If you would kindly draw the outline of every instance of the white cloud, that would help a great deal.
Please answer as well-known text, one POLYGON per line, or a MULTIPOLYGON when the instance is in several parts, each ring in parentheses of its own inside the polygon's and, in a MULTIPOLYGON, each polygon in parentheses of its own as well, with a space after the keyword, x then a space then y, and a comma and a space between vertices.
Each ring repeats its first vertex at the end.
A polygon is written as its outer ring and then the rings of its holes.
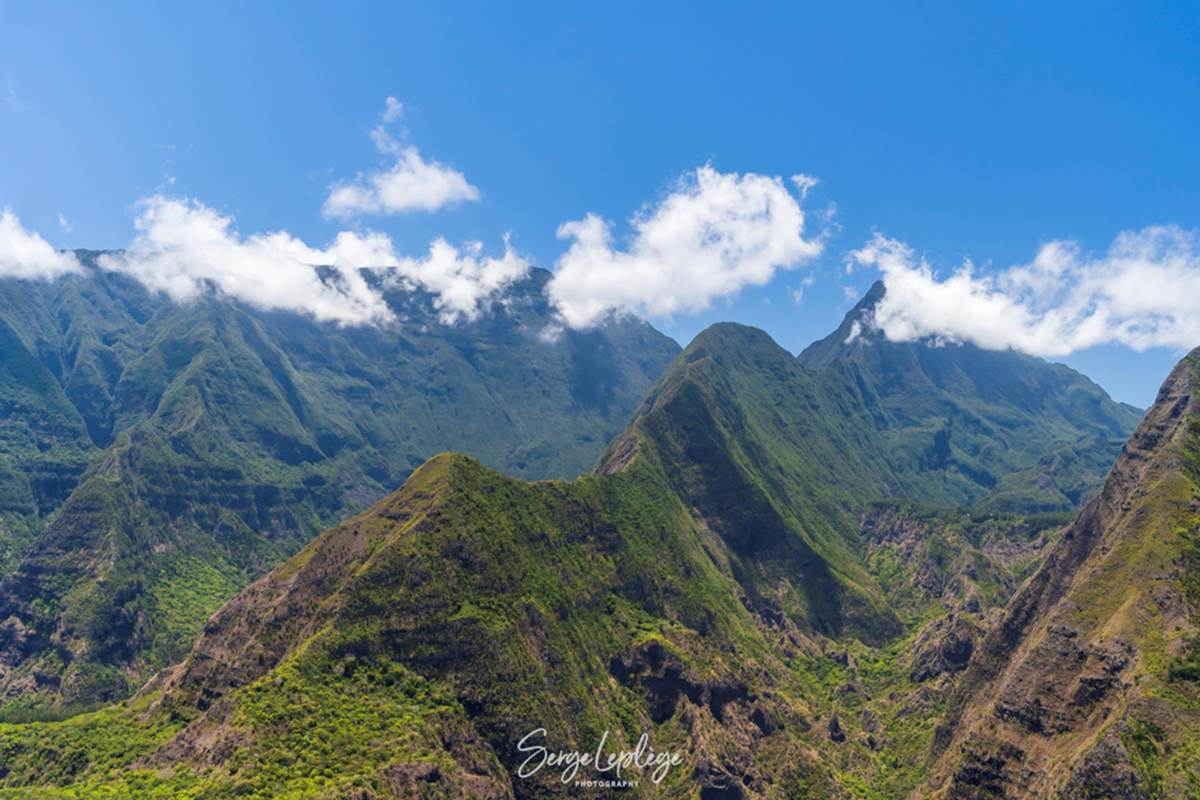
POLYGON ((483 256, 481 243, 472 242, 459 249, 440 238, 431 243, 427 256, 422 259, 405 258, 400 260, 390 275, 404 287, 419 287, 436 295, 435 306, 440 310, 443 320, 450 322, 463 318, 471 319, 477 316, 484 301, 501 296, 509 285, 526 275, 530 267, 529 262, 514 252, 506 239, 504 253, 500 258, 483 256))
POLYGON ((17 91, 15 82, 11 75, 6 76, 6 88, 3 98, 5 107, 10 111, 16 113, 23 112, 28 108, 22 97, 17 91))
POLYGON ((810 273, 802 278, 798 285, 789 291, 789 295, 794 305, 798 306, 802 305, 805 295, 806 289, 812 286, 815 280, 814 276, 810 273))
POLYGON ((876 310, 874 323, 890 340, 907 341, 928 337, 971 342, 988 349, 1013 348, 1040 356, 1057 357, 1100 344, 1117 343, 1139 350, 1154 346, 1193 347, 1200 344, 1200 255, 1200 236, 1175 226, 1159 226, 1121 233, 1103 255, 1086 255, 1076 242, 1056 240, 1042 246, 1031 263, 980 275, 969 261, 942 279, 903 242, 876 235, 865 247, 850 254, 849 265, 877 267, 882 273, 888 291, 876 310))
POLYGON ((371 131, 371 137, 379 152, 395 159, 390 167, 365 174, 359 173, 354 180, 333 184, 323 207, 323 214, 328 218, 345 218, 368 214, 392 214, 413 211, 431 211, 461 202, 479 200, 479 190, 468 182, 462 172, 441 163, 424 159, 417 148, 394 138, 388 131, 386 125, 398 119, 403 113, 403 105, 393 97, 387 97, 380 124, 371 131))
POLYGON ((388 96, 385 100, 385 108, 381 118, 384 123, 390 123, 399 119, 403 114, 404 108, 402 103, 392 96, 388 96))
MULTIPOLYGON (((633 235, 626 249, 614 248, 610 225, 595 214, 560 226, 558 235, 572 243, 558 261, 556 272, 547 289, 565 323, 573 327, 589 327, 614 312, 658 316, 703 310, 716 298, 732 295, 747 286, 767 284, 778 269, 792 268, 820 253, 822 241, 803 238, 804 216, 796 197, 790 193, 781 178, 750 174, 724 174, 706 165, 685 176, 670 194, 632 219, 633 235)), ((801 193, 814 184, 811 178, 801 175, 793 179, 801 193)))
POLYGON ((266 309, 282 309, 305 312, 320 320, 351 324, 385 319, 390 315, 381 298, 367 284, 358 268, 394 262, 390 240, 379 234, 342 233, 324 250, 312 248, 284 231, 241 238, 234 227, 233 220, 199 203, 154 195, 142 202, 135 224, 138 234, 125 252, 101 258, 101 266, 131 275, 153 290, 163 292, 177 301, 191 300, 210 288, 266 309), (316 265, 330 265, 337 270, 336 280, 322 280, 315 269, 316 265))
POLYGON ((806 198, 810 190, 819 184, 819 178, 802 173, 794 175, 791 179, 799 192, 802 200, 806 198))
POLYGON ((60 212, 58 215, 58 222, 61 229, 66 233, 70 233, 73 229, 72 223, 60 212))
POLYGON ((425 258, 398 257, 389 236, 377 233, 341 232, 326 248, 315 248, 284 231, 241 237, 231 219, 195 201, 156 196, 143 200, 135 223, 138 233, 127 251, 101 258, 101 267, 133 276, 152 290, 163 292, 178 301, 186 301, 212 289, 260 308, 290 310, 341 324, 362 324, 387 320, 392 316, 380 291, 368 282, 362 270, 378 269, 385 287, 398 285, 430 291, 444 321, 477 316, 481 303, 527 272, 529 266, 506 245, 503 258, 484 258, 480 244, 473 243, 460 250, 440 239, 434 242, 425 258), (322 276, 316 266, 332 267, 333 274, 322 276))
POLYGON ((64 274, 78 271, 81 265, 73 254, 58 251, 37 233, 25 229, 15 215, 6 208, 0 214, 0 277, 28 279, 52 279, 64 274))

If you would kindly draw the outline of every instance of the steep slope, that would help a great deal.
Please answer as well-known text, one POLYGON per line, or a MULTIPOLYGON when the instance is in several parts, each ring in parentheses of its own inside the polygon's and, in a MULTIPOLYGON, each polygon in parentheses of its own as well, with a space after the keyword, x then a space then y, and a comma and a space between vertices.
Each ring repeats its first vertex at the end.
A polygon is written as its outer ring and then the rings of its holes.
POLYGON ((896 634, 900 628, 859 560, 855 511, 874 499, 919 488, 899 485, 887 455, 880 447, 853 389, 836 375, 810 373, 760 330, 725 322, 700 333, 655 387, 630 429, 616 440, 599 466, 600 472, 616 472, 641 454, 660 462, 674 489, 705 526, 732 546, 732 567, 750 594, 758 614, 808 620, 820 632, 833 636, 849 631, 876 642, 896 634), (773 587, 770 592, 757 590, 759 580, 773 587))
POLYGON ((1197 350, 1175 369, 1096 496, 1050 552, 1042 566, 1013 599, 999 624, 990 631, 966 675, 937 742, 931 792, 947 797, 1126 798, 1193 797, 1200 793, 1200 640, 1197 636, 1200 575, 1200 405, 1196 392, 1200 355, 1197 350))
MULTIPOLYGON (((137 700, 54 723, 0 724, 0 784, 20 792, 154 796, 475 797, 576 796, 584 787, 548 768, 523 777, 521 738, 535 729, 551 749, 594 751, 602 739, 610 752, 633 746, 644 732, 653 748, 681 754, 660 785, 635 772, 632 796, 875 798, 907 795, 926 777, 918 763, 998 609, 1056 539, 1055 517, 950 509, 957 465, 909 466, 863 385, 838 364, 808 368, 758 330, 726 323, 706 330, 671 364, 590 477, 524 484, 461 456, 439 455, 413 474, 399 493, 325 534, 230 601, 210 619, 187 659, 150 683, 137 700)), ((609 777, 583 768, 583 780, 609 777)), ((617 787, 586 787, 608 797, 617 787)))
MULTIPOLYGON (((830 777, 798 737, 813 724, 798 684, 739 597, 738 582, 719 556, 724 546, 691 518, 650 459, 639 459, 623 473, 559 482, 524 483, 493 473, 465 457, 445 454, 422 466, 397 494, 310 544, 283 566, 251 586, 213 617, 187 662, 159 679, 130 707, 44 727, 0 726, 0 751, 8 768, 4 783, 66 784, 82 794, 106 791, 151 797, 191 791, 207 797, 295 792, 328 797, 512 797, 575 796, 583 789, 551 767, 522 779, 520 740, 533 730, 548 747, 594 751, 607 732, 607 752, 632 748, 645 730, 654 749, 681 754, 658 785, 640 770, 628 769, 632 796, 693 794, 700 785, 708 797, 741 796, 748 790, 778 796, 837 796, 830 777), (98 753, 87 726, 104 724, 121 735, 105 754, 98 753), (46 760, 47 741, 59 756, 46 760)), ((613 778, 584 768, 579 779, 613 778)))
MULTIPOLYGON (((1042 467, 1049 456, 1073 445, 1098 462, 1112 445, 1098 434, 1132 427, 1132 411, 1109 400, 1102 390, 1069 369, 1015 354, 938 347, 927 344, 895 346, 883 341, 853 344, 838 356, 828 347, 841 333, 815 346, 808 358, 793 359, 760 330, 727 323, 711 327, 696 338, 651 392, 632 428, 614 443, 599 469, 616 470, 646 441, 663 462, 677 492, 709 526, 733 542, 750 560, 736 565, 748 575, 767 574, 796 581, 786 598, 763 599, 763 614, 776 613, 779 601, 792 606, 796 616, 820 621, 822 632, 834 636, 849 630, 868 641, 881 642, 898 632, 891 612, 875 613, 885 606, 870 560, 869 506, 886 501, 948 512, 982 497, 955 456, 937 462, 913 457, 911 441, 928 433, 932 441, 958 442, 932 432, 933 426, 946 424, 947 407, 954 420, 972 412, 970 446, 1002 487, 1042 467), (776 537, 782 529, 799 535, 776 537), (1075 412, 1095 406, 1095 414, 1075 412)), ((994 490, 975 512, 986 515, 1047 510, 1031 496, 1012 504, 998 503, 994 490)), ((848 326, 879 298, 876 288, 848 318, 848 326)), ((1059 511, 1058 501, 1044 504, 1059 511)))
MULTIPOLYGON (((642 323, 627 321, 546 341, 542 333, 553 318, 542 291, 548 273, 538 272, 475 322, 447 327, 425 295, 395 292, 387 297, 401 322, 381 328, 338 329, 291 314, 265 313, 210 297, 182 307, 146 293, 136 282, 93 268, 52 284, 0 281, 6 300, 0 315, 24 346, 11 351, 41 376, 26 382, 55 396, 21 408, 57 408, 74 422, 55 425, 72 447, 13 446, 27 460, 0 472, 16 505, 2 516, 6 577, 0 585, 0 686, 6 694, 73 702, 119 696, 151 672, 181 657, 205 617, 235 590, 325 527, 381 497, 433 451, 459 448, 518 477, 568 477, 586 468, 617 431, 675 346, 642 323), (55 488, 42 502, 31 500, 34 486, 55 488), (40 468, 60 478, 49 483, 33 474, 40 468)), ((1131 414, 1072 371, 1011 354, 879 342, 839 344, 843 330, 795 360, 760 333, 731 325, 703 334, 652 401, 671 408, 643 425, 671 467, 677 489, 716 528, 763 528, 738 569, 793 578, 785 597, 759 601, 766 615, 782 603, 829 635, 847 631, 880 642, 899 630, 865 564, 858 515, 867 503, 894 496, 935 508, 982 500, 984 508, 1021 511, 1060 507, 1089 489, 1111 447, 1104 434, 1125 424, 1131 414)))
POLYGON ((0 485, 9 501, 0 518, 6 576, 0 584, 0 690, 15 702, 85 702, 122 695, 152 672, 182 657, 208 615, 241 586, 295 550, 318 531, 373 502, 397 485, 431 453, 458 448, 515 474, 531 477, 572 476, 592 465, 677 347, 644 323, 629 320, 586 333, 567 332, 552 342, 541 335, 553 317, 541 290, 549 274, 538 272, 473 322, 443 325, 427 295, 395 291, 387 296, 399 319, 390 326, 340 329, 286 313, 265 313, 212 296, 181 306, 147 293, 139 284, 93 267, 95 254, 83 254, 87 272, 48 283, 2 280, 0 393, 10 409, 0 460, 0 485))
POLYGON ((0 319, 0 576, 16 563, 41 526, 41 520, 58 508, 96 452, 81 418, 52 374, 26 350, 9 325, 0 319))
POLYGON ((798 358, 804 366, 844 371, 860 390, 876 427, 884 434, 900 471, 921 473, 938 484, 948 503, 1005 511, 1064 510, 1078 507, 1097 489, 1121 446, 1141 417, 1141 410, 1113 401, 1101 388, 1070 368, 1012 351, 987 351, 971 345, 926 341, 907 343, 890 342, 872 326, 874 310, 886 291, 882 283, 876 283, 830 336, 809 346, 798 358))

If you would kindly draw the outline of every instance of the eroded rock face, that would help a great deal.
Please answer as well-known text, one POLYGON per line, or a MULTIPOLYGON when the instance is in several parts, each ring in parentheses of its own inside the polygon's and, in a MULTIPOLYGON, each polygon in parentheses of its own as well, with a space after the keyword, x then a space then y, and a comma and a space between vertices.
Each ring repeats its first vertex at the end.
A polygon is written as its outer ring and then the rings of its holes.
POLYGON ((1028 661, 1021 663, 993 709, 997 718, 1019 725, 1029 732, 1049 736, 1065 733, 1085 726, 1095 707, 1126 686, 1122 676, 1133 655, 1132 645, 1120 639, 1098 641, 1086 646, 1078 641, 1078 632, 1069 626, 1057 625, 1050 627, 1028 661))
POLYGON ((707 708, 714 718, 721 723, 731 722, 735 709, 763 733, 769 733, 773 725, 768 714, 745 685, 734 681, 697 681, 691 677, 680 658, 665 648, 661 642, 655 640, 644 643, 625 653, 612 657, 609 665, 610 673, 625 686, 641 686, 649 705, 651 717, 655 723, 661 723, 671 718, 684 698, 695 706, 707 708))
POLYGON ((751 755, 756 743, 778 730, 782 723, 768 701, 755 695, 743 684, 734 680, 700 680, 695 677, 678 656, 656 639, 643 643, 610 659, 609 671, 623 685, 639 689, 644 694, 651 718, 656 723, 663 723, 678 714, 695 741, 702 743, 693 776, 702 797, 714 800, 746 798, 760 796, 769 781, 751 755), (716 744, 717 739, 723 739, 727 746, 716 744))
POLYGON ((840 723, 840 720, 836 712, 831 715, 827 728, 830 740, 837 743, 842 743, 846 741, 846 734, 840 723))
POLYGON ((982 749, 964 748, 962 760, 953 777, 953 781, 948 796, 948 800, 980 800, 1011 797, 1007 789, 1012 782, 1013 774, 1019 770, 1025 754, 1017 747, 1010 745, 1001 745, 994 748, 982 749))
POLYGON ((958 512, 920 513, 900 505, 878 504, 868 508, 859 516, 860 534, 871 558, 900 567, 899 577, 890 580, 888 589, 891 602, 923 607, 930 601, 937 601, 948 610, 977 618, 981 623, 993 612, 998 611, 1011 593, 1019 587, 1017 576, 1044 552, 1050 539, 1045 533, 1056 525, 1050 518, 1035 520, 1026 515, 997 512, 969 516, 958 512))
POLYGON ((443 738, 442 745, 454 761, 448 766, 430 762, 402 762, 390 765, 383 771, 383 778, 393 797, 431 800, 445 798, 471 798, 475 800, 512 800, 514 793, 508 777, 490 755, 490 748, 473 733, 453 732, 443 738))
POLYGON ((923 682, 944 673, 954 673, 965 669, 973 652, 976 640, 980 635, 979 627, 962 616, 952 614, 947 617, 930 624, 920 635, 914 645, 914 654, 910 671, 910 679, 915 682, 923 682))
POLYGON ((661 723, 673 717, 680 700, 685 697, 695 704, 702 704, 706 688, 686 677, 684 666, 678 657, 671 653, 659 641, 650 641, 625 654, 614 656, 610 661, 610 672, 623 685, 641 685, 650 706, 651 719, 656 723, 661 723))
POLYGON ((744 800, 750 796, 741 779, 725 766, 722 766, 707 758, 702 758, 694 773, 694 777, 700 786, 700 800, 744 800))
POLYGON ((11 617, 0 624, 0 672, 16 666, 23 661, 28 651, 30 633, 24 624, 17 617, 11 617))
POLYGON ((1077 764, 1062 792, 1064 797, 1082 800, 1149 800, 1150 795, 1135 768, 1124 745, 1118 736, 1110 732, 1091 750, 1077 764))

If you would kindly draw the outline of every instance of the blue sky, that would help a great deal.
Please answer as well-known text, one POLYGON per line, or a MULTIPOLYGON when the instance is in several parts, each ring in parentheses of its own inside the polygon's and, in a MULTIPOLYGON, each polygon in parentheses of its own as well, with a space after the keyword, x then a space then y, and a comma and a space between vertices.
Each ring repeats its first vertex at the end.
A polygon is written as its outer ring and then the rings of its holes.
MULTIPOLYGON (((403 250, 422 251, 435 235, 500 248, 503 235, 534 264, 552 269, 566 246, 555 230, 592 212, 613 222, 619 240, 632 213, 668 194, 680 176, 707 163, 720 173, 809 174, 821 180, 803 201, 809 227, 835 206, 820 255, 762 285, 716 299, 709 310, 652 320, 683 343, 711 321, 734 319, 763 327, 793 352, 832 329, 879 272, 871 264, 846 275, 845 256, 879 233, 905 242, 938 271, 951 271, 968 257, 980 272, 1031 261, 1045 242, 1069 238, 1087 253, 1105 251, 1118 234, 1160 224, 1196 228, 1200 201, 1196 132, 1200 127, 1200 23, 1189 4, 820 4, 419 4, 26 4, 0 1, 0 204, 56 246, 106 248, 129 244, 136 201, 154 193, 192 197, 234 219, 243 234, 283 229, 322 245, 346 225, 321 213, 331 185, 380 163, 369 135, 390 95, 404 103, 403 134, 426 156, 462 171, 480 197, 445 209, 370 219, 403 250), (798 304, 792 296, 808 273, 814 277, 798 304)), ((1119 399, 1146 405, 1182 349, 1101 345, 1059 358, 1095 378, 1119 399)))

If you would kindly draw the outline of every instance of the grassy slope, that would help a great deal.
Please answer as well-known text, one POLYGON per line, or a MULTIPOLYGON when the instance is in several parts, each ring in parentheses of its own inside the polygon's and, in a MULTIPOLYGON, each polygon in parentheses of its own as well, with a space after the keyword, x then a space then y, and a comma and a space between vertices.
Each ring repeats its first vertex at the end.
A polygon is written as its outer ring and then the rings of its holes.
MULTIPOLYGON (((326 526, 380 496, 436 449, 461 448, 516 476, 573 475, 613 435, 670 348, 646 326, 632 323, 586 333, 568 332, 552 346, 538 336, 549 314, 534 282, 503 311, 461 328, 440 327, 420 300, 403 294, 389 298, 406 323, 396 330, 333 330, 292 315, 260 313, 212 301, 174 308, 117 276, 95 273, 46 286, 5 281, 8 314, 42 369, 46 387, 67 396, 91 437, 77 433, 68 472, 93 464, 65 509, 7 514, 3 544, 9 577, 0 591, 0 616, 21 621, 21 645, 0 666, 0 681, 35 704, 117 696, 151 672, 180 657, 204 618, 234 589, 326 526)), ((864 500, 897 495, 940 506, 961 500, 961 458, 937 468, 910 464, 904 438, 939 422, 928 408, 917 430, 878 425, 875 390, 845 369, 805 370, 761 333, 724 331, 739 343, 710 359, 697 344, 686 368, 704 376, 676 398, 666 426, 687 425, 692 448, 708 446, 728 463, 706 465, 711 474, 689 476, 699 453, 671 453, 676 478, 701 481, 683 495, 739 505, 747 488, 755 501, 725 523, 800 531, 799 543, 785 535, 737 568, 802 574, 780 598, 758 598, 760 613, 782 604, 831 633, 848 626, 877 641, 899 632, 864 564, 854 512, 864 500)), ((987 432, 988 453, 1041 439, 1013 430, 987 432)), ((913 371, 914 392, 929 402, 922 369, 913 371)))
MULTIPOLYGON (((905 469, 875 425, 861 385, 842 371, 805 369, 759 331, 723 324, 698 338, 657 386, 632 428, 614 443, 597 476, 569 483, 520 484, 456 457, 439 458, 417 473, 398 497, 322 538, 218 613, 186 665, 155 689, 148 707, 98 711, 113 727, 130 726, 130 750, 108 759, 84 735, 94 717, 0 729, 21 767, 4 778, 11 787, 47 782, 68 791, 214 795, 290 791, 307 796, 342 796, 353 786, 376 796, 407 793, 424 764, 437 763, 440 778, 419 785, 461 793, 505 792, 520 726, 548 725, 559 736, 585 748, 603 728, 631 737, 647 727, 658 745, 688 748, 689 762, 664 791, 686 797, 700 783, 773 796, 896 797, 912 789, 954 677, 913 677, 913 657, 960 609, 960 590, 972 589, 983 603, 966 626, 978 629, 1039 555, 1037 546, 1012 548, 1045 527, 1034 519, 917 512, 919 548, 891 537, 876 542, 860 534, 861 511, 897 494, 935 505, 948 501, 944 471, 905 469), (849 741, 833 742, 826 729, 836 711, 849 741), (53 771, 65 747, 70 769, 53 771), (655 654, 678 674, 650 666, 655 654)), ((536 796, 554 785, 520 784, 518 792, 536 796)))
POLYGON ((758 593, 752 598, 761 614, 782 610, 829 635, 849 630, 875 641, 895 634, 898 629, 856 553, 857 523, 852 510, 892 489, 888 459, 879 449, 846 387, 820 382, 759 330, 724 323, 700 334, 659 384, 633 428, 613 445, 601 469, 614 469, 637 445, 629 437, 644 440, 663 463, 676 491, 717 534, 733 545, 734 568, 751 588, 761 579, 773 587, 774 597, 758 593))
MULTIPOLYGON (((78 769, 51 766, 44 742, 25 739, 29 726, 0 727, 0 747, 9 748, 9 783, 75 781, 65 792, 194 792, 210 798, 238 794, 342 796, 351 788, 389 797, 390 778, 425 760, 439 763, 447 784, 460 779, 467 756, 444 743, 463 740, 501 790, 509 783, 494 766, 514 767, 516 740, 527 731, 545 725, 552 740, 585 747, 606 730, 626 745, 649 727, 659 747, 677 747, 702 734, 709 748, 755 774, 768 759, 778 788, 824 779, 794 737, 809 725, 800 687, 737 598, 735 578, 704 555, 702 536, 653 464, 642 462, 628 473, 561 483, 521 484, 459 456, 441 456, 424 466, 395 497, 319 539, 213 619, 197 651, 150 709, 96 712, 118 716, 113 729, 130 726, 130 744, 120 758, 109 758, 87 739, 88 716, 39 728, 76 754, 78 769), (613 677, 612 656, 641 653, 656 643, 687 669, 681 679, 692 688, 675 691, 613 677), (707 699, 686 713, 658 714, 649 700, 692 690, 707 699), (756 708, 769 721, 770 736, 747 720, 756 708), (184 723, 210 698, 220 698, 181 732, 184 723), (206 772, 204 765, 229 746, 238 748, 206 772), (147 771, 129 771, 128 763, 140 754, 147 771), (720 723, 742 718, 742 730, 720 723), (172 732, 175 739, 153 755, 172 732)), ((685 793, 700 756, 689 747, 688 762, 661 787, 669 794, 685 793)), ((522 796, 572 791, 549 780, 523 783, 522 796)))
MULTIPOLYGON (((66 796, 272 796, 341 797, 360 790, 367 797, 406 796, 401 777, 437 763, 440 778, 424 785, 456 796, 508 791, 516 741, 527 730, 546 725, 554 741, 585 748, 605 730, 627 743, 648 729, 656 746, 684 749, 688 762, 661 789, 666 796, 689 796, 701 778, 725 775, 757 796, 883 797, 916 781, 909 762, 928 745, 933 709, 905 708, 905 700, 920 687, 905 675, 911 635, 878 649, 847 639, 851 659, 844 665, 826 655, 833 642, 800 634, 790 621, 768 624, 745 602, 748 586, 739 582, 735 550, 690 516, 645 442, 640 457, 623 472, 564 483, 525 484, 496 474, 461 456, 439 456, 416 473, 398 495, 317 540, 217 614, 191 658, 138 701, 60 722, 0 726, 0 750, 12 766, 4 781, 18 797, 30 783, 66 796), (657 644, 683 667, 677 689, 638 679, 618 680, 613 657, 633 663, 657 644), (885 745, 877 753, 862 743, 858 718, 868 712, 878 720, 885 745), (823 727, 836 710, 855 738, 846 746, 830 743, 823 727), (101 725, 114 734, 103 741, 94 732, 101 725), (468 790, 464 783, 471 774, 484 776, 468 790)), ((520 796, 572 791, 571 787, 517 781, 520 796)))
POLYGON ((41 526, 42 520, 59 506, 96 452, 88 436, 82 420, 51 373, 29 353, 10 327, 0 319, 0 576, 17 563, 41 526))

